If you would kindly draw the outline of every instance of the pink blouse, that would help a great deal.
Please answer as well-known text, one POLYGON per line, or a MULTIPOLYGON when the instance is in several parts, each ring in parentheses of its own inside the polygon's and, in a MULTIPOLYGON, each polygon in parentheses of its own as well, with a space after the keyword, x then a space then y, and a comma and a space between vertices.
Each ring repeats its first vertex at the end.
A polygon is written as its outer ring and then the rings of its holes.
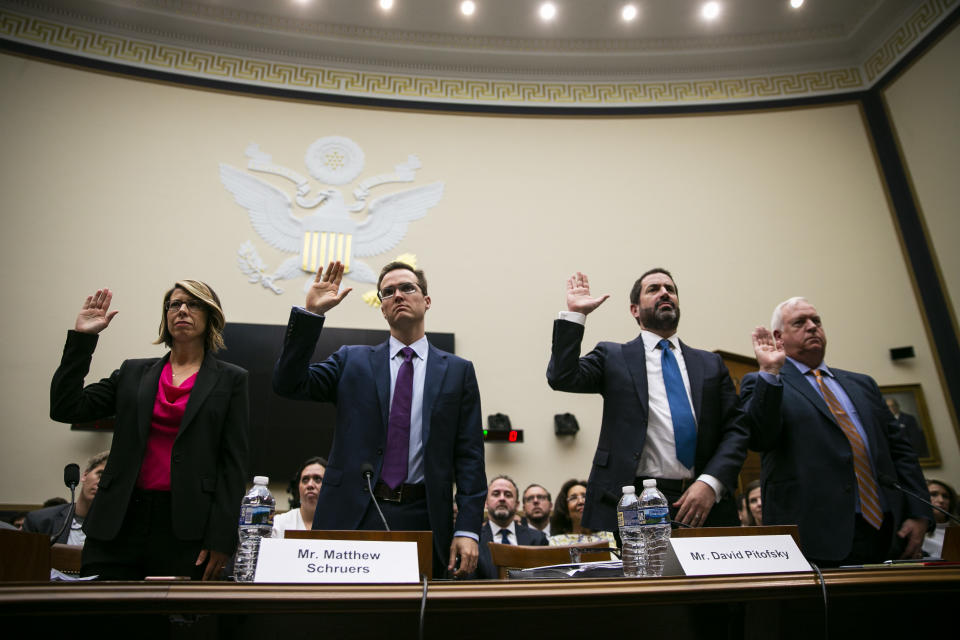
POLYGON ((162 369, 153 410, 152 419, 144 457, 137 483, 138 488, 148 490, 169 491, 171 487, 170 476, 172 448, 180 427, 188 400, 196 379, 196 374, 192 375, 178 387, 173 382, 171 365, 168 361, 162 369))

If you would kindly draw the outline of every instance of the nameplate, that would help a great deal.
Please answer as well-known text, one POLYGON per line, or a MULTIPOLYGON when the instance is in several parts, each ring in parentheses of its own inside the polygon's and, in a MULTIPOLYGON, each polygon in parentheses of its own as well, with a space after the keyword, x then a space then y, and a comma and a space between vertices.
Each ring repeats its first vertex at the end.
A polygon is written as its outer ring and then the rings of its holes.
POLYGON ((757 535, 753 536, 734 536, 673 538, 669 541, 686 576, 705 575, 802 572, 811 571, 811 567, 790 535, 757 535))
POLYGON ((280 539, 268 538, 261 541, 254 582, 322 583, 416 583, 420 581, 416 542, 293 539, 280 539))

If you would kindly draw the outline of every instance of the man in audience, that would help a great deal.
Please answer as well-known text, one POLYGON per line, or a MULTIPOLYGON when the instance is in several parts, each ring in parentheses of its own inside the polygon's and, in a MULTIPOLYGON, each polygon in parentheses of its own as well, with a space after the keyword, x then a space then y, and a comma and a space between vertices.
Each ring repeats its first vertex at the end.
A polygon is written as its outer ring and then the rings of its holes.
MULTIPOLYGON (((56 542, 79 546, 84 544, 86 535, 82 529, 83 522, 89 511, 99 486, 100 478, 109 457, 109 450, 93 455, 87 462, 85 470, 81 475, 79 491, 70 525, 64 528, 56 542)), ((50 535, 56 534, 70 515, 71 506, 68 502, 61 505, 40 509, 29 513, 24 521, 23 531, 43 533, 50 535)))
POLYGON ((518 488, 512 479, 505 475, 499 475, 493 479, 488 488, 486 506, 489 518, 480 531, 480 555, 476 577, 483 579, 493 579, 498 577, 498 572, 493 563, 488 544, 494 542, 504 544, 546 546, 548 542, 546 536, 540 531, 517 522, 515 518, 517 507, 518 488))
POLYGON ((554 323, 552 351, 546 377, 554 390, 603 394, 604 404, 600 435, 588 483, 582 526, 594 530, 617 531, 616 509, 623 485, 632 484, 641 492, 643 479, 654 478, 671 505, 674 519, 691 526, 736 526, 739 522, 732 497, 746 453, 748 433, 741 423, 735 387, 719 355, 686 346, 677 336, 680 313, 677 285, 669 272, 659 267, 645 272, 632 286, 629 311, 641 328, 640 336, 625 344, 601 342, 588 354, 580 358, 585 318, 610 296, 592 297, 587 276, 579 272, 567 280, 567 308, 554 323))
POLYGON ((752 337, 760 372, 745 375, 741 384, 741 396, 751 434, 750 447, 762 452, 763 523, 767 525, 798 524, 801 548, 808 559, 825 566, 873 563, 896 557, 918 558, 924 535, 933 522, 931 508, 892 487, 894 481, 920 496, 927 491, 913 448, 888 410, 875 380, 865 375, 828 367, 824 361, 827 341, 819 313, 806 299, 795 296, 776 306, 771 321, 773 332, 759 326, 752 337))
POLYGON ((550 534, 550 518, 552 511, 552 499, 550 494, 543 486, 536 484, 530 484, 523 493, 523 503, 524 517, 521 522, 544 533, 548 538, 550 534))

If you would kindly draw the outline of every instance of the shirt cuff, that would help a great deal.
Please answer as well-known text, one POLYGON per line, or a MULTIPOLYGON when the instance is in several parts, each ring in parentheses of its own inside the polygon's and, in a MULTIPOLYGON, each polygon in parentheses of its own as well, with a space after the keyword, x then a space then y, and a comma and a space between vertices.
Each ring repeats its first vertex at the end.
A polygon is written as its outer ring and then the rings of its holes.
POLYGON ((576 323, 581 325, 585 325, 585 321, 586 315, 582 313, 578 312, 568 311, 559 311, 559 319, 568 321, 576 323))
POLYGON ((301 306, 295 306, 296 309, 303 312, 303 313, 316 317, 324 317, 324 314, 316 314, 308 310, 301 306))
POLYGON ((473 532, 465 531, 454 531, 454 537, 466 537, 471 539, 479 543, 479 536, 473 532))
POLYGON ((719 502, 724 494, 724 488, 721 482, 713 476, 706 474, 702 474, 696 479, 703 482, 704 482, 714 490, 716 495, 715 503, 719 502))
POLYGON ((762 379, 769 384, 777 385, 781 384, 780 375, 778 374, 773 374, 759 370, 759 374, 762 379))

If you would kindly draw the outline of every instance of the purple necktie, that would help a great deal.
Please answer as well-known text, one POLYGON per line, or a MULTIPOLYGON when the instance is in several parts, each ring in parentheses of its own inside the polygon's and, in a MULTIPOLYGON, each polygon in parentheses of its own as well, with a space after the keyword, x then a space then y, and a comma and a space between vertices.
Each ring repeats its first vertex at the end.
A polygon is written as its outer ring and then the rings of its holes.
POLYGON ((411 348, 405 347, 401 350, 404 360, 399 369, 396 380, 389 418, 386 451, 381 479, 392 489, 396 489, 406 478, 408 467, 411 410, 413 390, 413 372, 412 357, 416 354, 411 348))

